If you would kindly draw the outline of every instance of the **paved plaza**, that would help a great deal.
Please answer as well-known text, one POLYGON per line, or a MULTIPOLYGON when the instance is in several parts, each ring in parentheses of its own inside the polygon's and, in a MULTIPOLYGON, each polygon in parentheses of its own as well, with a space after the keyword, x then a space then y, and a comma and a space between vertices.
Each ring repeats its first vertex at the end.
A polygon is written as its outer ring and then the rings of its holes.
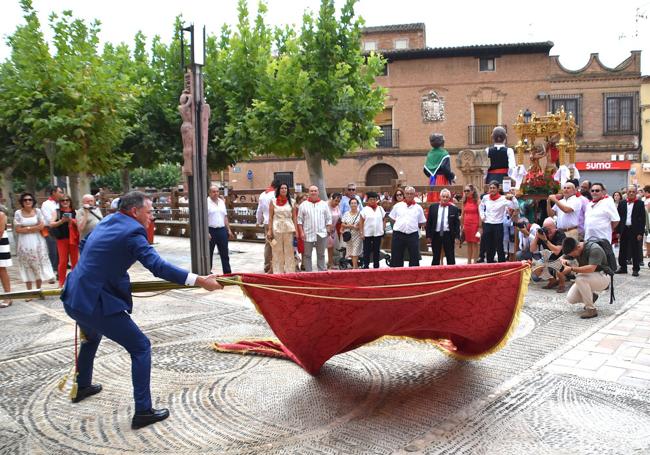
MULTIPOLYGON (((224 453, 235 454, 643 454, 650 453, 650 270, 646 265, 637 279, 629 275, 616 277, 616 303, 608 305, 609 294, 604 292, 598 303, 600 317, 581 321, 577 309, 563 303, 566 295, 542 290, 540 285, 531 282, 517 331, 503 350, 479 361, 457 361, 424 343, 399 339, 387 339, 332 358, 314 378, 290 361, 259 356, 218 353, 210 349, 213 342, 274 336, 264 320, 236 286, 212 294, 202 290, 176 290, 135 300, 134 318, 153 343, 152 391, 155 407, 169 407, 172 416, 165 421, 134 432, 129 426, 133 412, 129 355, 109 339, 102 342, 95 364, 95 381, 104 384, 103 392, 75 405, 55 386, 73 364, 74 324, 65 314, 59 299, 16 301, 12 307, 0 310, 3 333, 0 339, 0 453, 55 454, 169 453, 174 454, 224 453)), ((235 242, 230 244, 233 271, 262 272, 263 244, 235 242)), ((188 239, 157 236, 156 248, 166 259, 188 268, 190 260, 188 239)), ((131 271, 133 281, 153 278, 137 263, 131 271)), ((14 266, 11 270, 14 290, 20 290, 14 266)), ((485 302, 484 311, 490 311, 490 302, 485 302)))

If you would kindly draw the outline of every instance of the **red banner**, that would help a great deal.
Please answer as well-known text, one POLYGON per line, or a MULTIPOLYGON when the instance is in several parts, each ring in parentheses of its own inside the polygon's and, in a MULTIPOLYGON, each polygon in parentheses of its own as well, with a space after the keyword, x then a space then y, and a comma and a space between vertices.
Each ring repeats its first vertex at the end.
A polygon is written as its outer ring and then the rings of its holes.
POLYGON ((291 359, 311 374, 317 374, 323 364, 333 356, 356 348, 385 336, 406 337, 428 341, 452 356, 463 359, 476 359, 502 348, 522 306, 530 274, 529 266, 521 263, 489 264, 320 272, 276 275, 260 274, 239 274, 240 285, 264 317, 279 340, 250 340, 233 343, 215 343, 215 349, 224 352, 254 353, 291 359))
POLYGON ((631 161, 609 161, 607 162, 576 162, 576 168, 581 171, 599 171, 622 170, 629 170, 631 167, 631 161))

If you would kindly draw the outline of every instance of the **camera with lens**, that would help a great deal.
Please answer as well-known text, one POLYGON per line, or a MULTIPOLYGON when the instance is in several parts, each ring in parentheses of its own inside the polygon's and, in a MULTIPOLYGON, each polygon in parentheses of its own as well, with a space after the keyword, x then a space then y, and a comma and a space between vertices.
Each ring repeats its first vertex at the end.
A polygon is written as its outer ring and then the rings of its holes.
POLYGON ((520 221, 513 224, 520 229, 525 229, 527 227, 527 223, 524 221, 520 221))
POLYGON ((549 236, 549 232, 548 228, 544 227, 542 227, 538 230, 538 234, 539 233, 543 235, 548 237, 549 236))

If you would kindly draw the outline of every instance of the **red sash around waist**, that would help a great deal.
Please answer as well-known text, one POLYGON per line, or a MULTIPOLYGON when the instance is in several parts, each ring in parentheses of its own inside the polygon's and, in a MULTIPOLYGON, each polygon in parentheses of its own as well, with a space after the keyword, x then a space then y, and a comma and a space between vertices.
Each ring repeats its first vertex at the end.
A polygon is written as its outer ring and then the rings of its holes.
POLYGON ((488 174, 507 174, 508 172, 508 168, 498 168, 496 169, 492 169, 488 170, 488 174))

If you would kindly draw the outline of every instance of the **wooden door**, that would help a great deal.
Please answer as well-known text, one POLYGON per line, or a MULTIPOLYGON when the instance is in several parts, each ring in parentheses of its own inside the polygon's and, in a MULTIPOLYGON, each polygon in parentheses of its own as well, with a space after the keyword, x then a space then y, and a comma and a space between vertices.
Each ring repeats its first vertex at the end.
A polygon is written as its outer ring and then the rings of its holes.
POLYGON ((498 104, 474 104, 473 144, 489 144, 491 141, 491 134, 494 127, 498 125, 498 104))

